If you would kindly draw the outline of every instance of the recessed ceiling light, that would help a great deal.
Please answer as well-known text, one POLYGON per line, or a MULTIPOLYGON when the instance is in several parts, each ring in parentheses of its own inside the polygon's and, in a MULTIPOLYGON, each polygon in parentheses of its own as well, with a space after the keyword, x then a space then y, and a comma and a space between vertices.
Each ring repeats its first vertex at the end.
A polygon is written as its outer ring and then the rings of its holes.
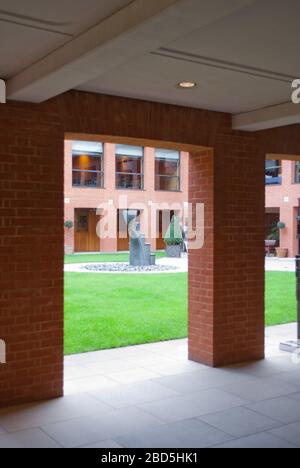
POLYGON ((197 83, 195 82, 190 82, 186 81, 188 82, 181 82, 177 85, 181 88, 184 89, 191 89, 196 87, 197 85, 197 83))

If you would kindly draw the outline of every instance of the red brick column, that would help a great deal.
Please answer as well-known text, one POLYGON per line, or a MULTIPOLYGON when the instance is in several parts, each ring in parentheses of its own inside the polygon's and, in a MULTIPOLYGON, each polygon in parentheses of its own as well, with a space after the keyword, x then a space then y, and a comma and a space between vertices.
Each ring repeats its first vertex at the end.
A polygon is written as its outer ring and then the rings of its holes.
POLYGON ((64 220, 73 222, 73 228, 65 228, 65 254, 72 254, 74 251, 74 238, 75 218, 75 214, 74 207, 72 202, 72 198, 68 197, 72 188, 72 141, 65 141, 64 148, 64 179, 65 201, 65 213, 64 220))
POLYGON ((204 249, 190 251, 189 287, 189 353, 190 359, 214 366, 221 366, 264 357, 264 201, 265 197, 264 174, 264 155, 258 152, 253 135, 236 134, 218 138, 213 152, 200 155, 192 155, 190 159, 190 202, 200 202, 205 204, 205 240, 204 249))
POLYGON ((0 364, 0 406, 61 396, 63 385, 63 247, 64 243, 63 214, 63 134, 55 109, 47 108, 47 112, 36 106, 7 104, 0 107, 0 312, 0 339, 5 340, 7 347, 7 364, 0 364))

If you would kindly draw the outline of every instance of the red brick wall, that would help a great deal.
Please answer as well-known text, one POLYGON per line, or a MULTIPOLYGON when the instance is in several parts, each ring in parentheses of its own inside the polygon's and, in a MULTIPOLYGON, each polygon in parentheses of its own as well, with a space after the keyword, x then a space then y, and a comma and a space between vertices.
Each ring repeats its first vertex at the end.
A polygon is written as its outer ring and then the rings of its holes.
MULTIPOLYGON (((231 127, 231 115, 217 112, 145 101, 76 91, 71 91, 57 98, 59 109, 65 132, 87 134, 146 139, 151 141, 144 142, 144 146, 156 146, 153 140, 176 143, 175 148, 180 144, 200 145, 206 147, 212 147, 219 131, 224 129, 228 131, 231 127)), ((189 150, 182 147, 183 152, 189 150)))
POLYGON ((54 109, 27 105, 0 105, 0 300, 0 338, 7 342, 7 365, 0 365, 0 406, 62 395, 63 311, 63 173, 63 134, 54 109))

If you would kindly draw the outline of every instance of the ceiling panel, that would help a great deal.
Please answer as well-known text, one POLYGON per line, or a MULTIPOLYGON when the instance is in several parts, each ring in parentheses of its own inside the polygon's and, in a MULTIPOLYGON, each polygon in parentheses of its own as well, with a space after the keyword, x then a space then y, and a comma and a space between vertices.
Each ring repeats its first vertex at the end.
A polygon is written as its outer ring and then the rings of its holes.
POLYGON ((289 83, 227 70, 215 68, 165 57, 150 54, 116 69, 114 73, 101 76, 96 80, 78 88, 84 90, 91 91, 171 103, 234 113, 247 112, 255 109, 272 105, 276 103, 287 102, 290 98, 291 89, 289 83), (197 81, 198 87, 192 90, 181 90, 175 85, 182 81, 197 81))
POLYGON ((197 55, 254 67, 265 70, 282 73, 296 77, 300 77, 300 63, 298 59, 300 55, 300 36, 299 32, 300 4, 299 0, 259 0, 252 5, 200 29, 193 31, 185 36, 168 44, 168 48, 197 55))
POLYGON ((79 89, 91 91, 235 113, 246 112, 290 101, 292 79, 300 76, 300 66, 297 60, 300 50, 298 19, 300 15, 300 4, 299 0, 203 0, 156 0, 160 7, 152 11, 147 0, 139 1, 140 15, 132 27, 132 9, 126 10, 121 20, 102 22, 100 21, 134 1, 129 0, 55 0, 48 2, 37 0, 0 0, 0 77, 9 78, 36 62, 34 66, 10 80, 10 91, 23 99, 45 99, 49 92, 48 87, 52 84, 54 94, 79 85, 79 89), (189 80, 198 82, 195 90, 180 90, 176 83, 189 80), (79 33, 100 22, 96 33, 94 28, 88 33, 74 39, 79 33), (40 61, 45 56, 70 40, 64 47, 40 61), (117 32, 113 35, 112 22, 117 32))
POLYGON ((73 34, 77 34, 82 31, 114 13, 121 8, 129 4, 133 0, 53 0, 49 1, 33 0, 0 0, 0 18, 5 18, 10 20, 34 24, 73 34))
POLYGON ((84 31, 131 2, 131 0, 58 0, 47 1, 33 0, 0 0, 0 78, 8 79, 21 71, 70 40, 76 35, 84 31))
POLYGON ((30 64, 42 56, 48 53, 68 40, 65 36, 26 27, 14 24, 4 23, 0 22, 0 77, 6 79, 27 67, 30 64))

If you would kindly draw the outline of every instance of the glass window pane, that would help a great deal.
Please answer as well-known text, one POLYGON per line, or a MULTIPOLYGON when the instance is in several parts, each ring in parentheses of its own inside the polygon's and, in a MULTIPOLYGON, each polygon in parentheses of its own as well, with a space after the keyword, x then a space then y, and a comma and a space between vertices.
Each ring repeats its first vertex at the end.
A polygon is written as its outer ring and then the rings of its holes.
POLYGON ((180 189, 180 181, 179 177, 173 177, 159 176, 160 175, 156 176, 156 181, 155 188, 156 190, 169 191, 179 191, 180 189))
POLYGON ((137 157, 143 157, 143 153, 144 153, 143 147, 132 146, 124 145, 116 145, 116 154, 119 155, 137 157))
POLYGON ((142 174, 142 159, 140 158, 135 158, 124 156, 117 156, 116 161, 116 171, 117 173, 142 174))
POLYGON ((297 162, 295 166, 295 179, 296 183, 300 183, 300 162, 297 162))
POLYGON ((180 152, 171 150, 161 149, 156 149, 156 158, 160 159, 164 159, 175 160, 179 161, 180 157, 180 152))
POLYGON ((155 171, 155 182, 156 190, 171 191, 180 191, 180 153, 175 151, 167 150, 156 150, 155 171))
POLYGON ((269 185, 276 185, 281 184, 281 165, 280 161, 276 160, 267 160, 265 166, 265 172, 266 184, 269 185))
POLYGON ((82 170, 101 171, 102 169, 102 160, 101 156, 80 155, 73 156, 73 169, 82 170))
POLYGON ((156 159, 156 174, 159 175, 178 176, 179 165, 178 161, 166 160, 156 159))
POLYGON ((138 174, 134 175, 130 174, 117 174, 116 177, 116 187, 119 189, 126 189, 141 190, 143 187, 143 176, 138 174))
POLYGON ((78 141, 74 141, 72 145, 72 148, 73 152, 77 152, 85 154, 88 153, 96 153, 100 154, 103 153, 103 144, 99 142, 78 141))
POLYGON ((88 216, 86 215, 78 215, 76 219, 76 220, 75 226, 76 232, 88 232, 88 216))
POLYGON ((103 156, 102 152, 104 144, 95 142, 84 142, 78 141, 73 143, 72 165, 73 165, 73 187, 98 188, 103 188, 104 175, 103 156))
POLYGON ((76 187, 98 188, 104 187, 103 186, 103 176, 101 172, 96 172, 80 171, 74 170, 73 173, 73 186, 76 187))

